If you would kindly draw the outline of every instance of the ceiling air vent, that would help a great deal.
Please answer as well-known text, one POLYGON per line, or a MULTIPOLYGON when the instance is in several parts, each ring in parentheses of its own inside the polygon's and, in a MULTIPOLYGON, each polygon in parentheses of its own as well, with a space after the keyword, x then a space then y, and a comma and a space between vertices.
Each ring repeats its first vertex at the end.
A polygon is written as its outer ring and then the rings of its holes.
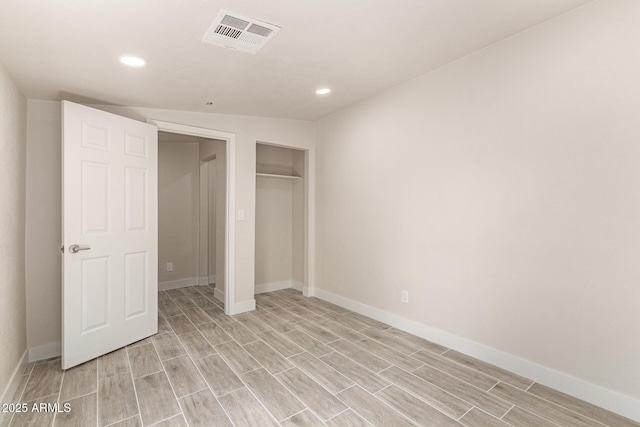
POLYGON ((205 34, 202 40, 203 42, 248 53, 255 54, 280 30, 280 27, 253 19, 231 12, 225 10, 221 10, 216 18, 205 34))

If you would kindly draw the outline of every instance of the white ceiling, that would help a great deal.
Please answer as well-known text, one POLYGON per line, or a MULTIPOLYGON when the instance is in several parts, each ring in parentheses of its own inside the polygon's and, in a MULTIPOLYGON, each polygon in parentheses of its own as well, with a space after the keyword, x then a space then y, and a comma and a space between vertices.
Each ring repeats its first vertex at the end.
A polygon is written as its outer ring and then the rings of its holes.
POLYGON ((84 102, 299 119, 316 119, 586 3, 592 0, 38 0, 2 0, 0 11, 0 59, 26 96, 33 99, 59 100, 66 99, 84 102), (221 8, 280 26, 282 30, 255 56, 202 43, 201 38, 221 8), (119 64, 118 57, 124 54, 135 54, 147 59, 148 65, 141 69, 132 69, 119 64), (319 98, 313 91, 322 86, 332 87, 333 93, 319 98))

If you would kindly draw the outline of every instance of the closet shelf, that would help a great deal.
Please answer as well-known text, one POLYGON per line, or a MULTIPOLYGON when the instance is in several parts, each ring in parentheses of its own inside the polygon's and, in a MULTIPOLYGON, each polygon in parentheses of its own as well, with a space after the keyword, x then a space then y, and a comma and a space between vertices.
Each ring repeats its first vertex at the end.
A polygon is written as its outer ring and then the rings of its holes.
POLYGON ((271 178, 279 179, 298 180, 302 180, 303 178, 298 176, 286 175, 275 174, 261 173, 256 173, 257 178, 258 177, 271 178))

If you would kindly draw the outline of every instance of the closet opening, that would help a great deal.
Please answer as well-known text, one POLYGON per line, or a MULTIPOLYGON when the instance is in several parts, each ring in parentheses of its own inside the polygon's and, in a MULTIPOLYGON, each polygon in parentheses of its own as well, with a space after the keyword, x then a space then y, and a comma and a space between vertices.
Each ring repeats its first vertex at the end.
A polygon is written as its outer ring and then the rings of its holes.
POLYGON ((255 231, 255 294, 290 288, 306 292, 308 285, 308 213, 307 178, 308 151, 296 149, 261 142, 256 144, 256 208, 255 231))
POLYGON ((227 141, 185 134, 159 131, 158 136, 158 271, 159 291, 196 286, 208 286, 211 294, 225 306, 225 296, 228 246, 227 241, 227 141))

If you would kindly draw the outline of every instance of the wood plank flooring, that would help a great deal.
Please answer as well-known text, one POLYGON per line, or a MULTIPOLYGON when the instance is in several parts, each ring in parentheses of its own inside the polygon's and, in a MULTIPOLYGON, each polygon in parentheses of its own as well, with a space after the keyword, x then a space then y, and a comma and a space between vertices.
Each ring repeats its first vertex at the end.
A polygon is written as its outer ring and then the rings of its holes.
POLYGON ((61 371, 59 358, 31 363, 24 373, 13 403, 71 405, 71 412, 31 412, 16 414, 10 420, 10 426, 237 426, 455 426, 640 427, 637 423, 507 371, 315 298, 307 298, 292 289, 256 295, 257 311, 231 317, 224 315, 222 304, 213 297, 214 287, 202 286, 159 292, 159 334, 66 371, 61 371))

